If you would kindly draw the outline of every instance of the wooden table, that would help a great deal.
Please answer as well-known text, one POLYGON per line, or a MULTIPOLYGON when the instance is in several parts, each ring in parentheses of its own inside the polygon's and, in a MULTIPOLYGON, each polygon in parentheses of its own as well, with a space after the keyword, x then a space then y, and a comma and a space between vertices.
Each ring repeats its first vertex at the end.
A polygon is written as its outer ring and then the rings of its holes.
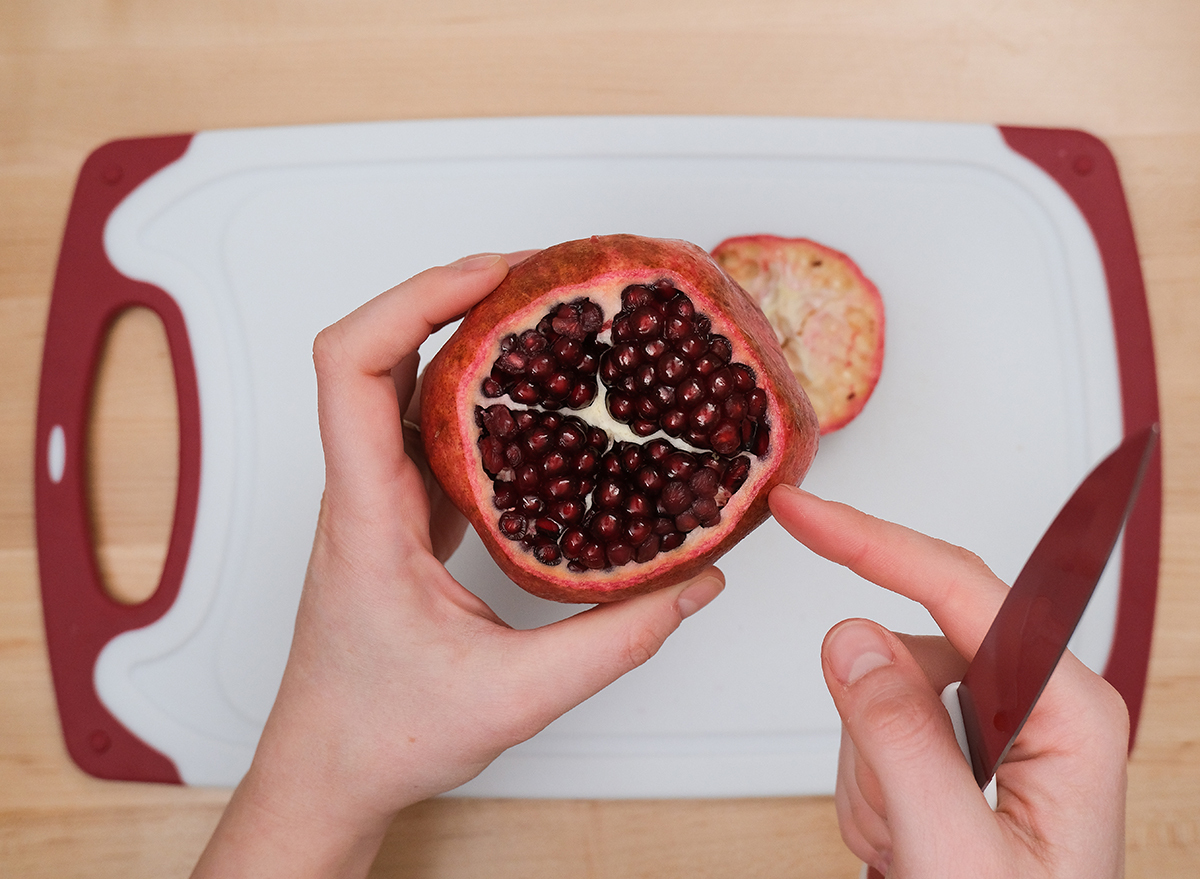
MULTIPOLYGON (((78 772, 61 745, 43 640, 32 524, 33 425, 42 336, 62 227, 78 167, 92 147, 115 137, 227 127, 413 118, 569 114, 745 114, 930 119, 1086 128, 1108 141, 1120 164, 1141 252, 1156 342, 1165 438, 1165 516, 1159 609, 1146 702, 1131 771, 1127 839, 1129 876, 1193 876, 1200 861, 1200 367, 1200 6, 1191 0, 1013 0, 1005 3, 725 0, 564 3, 551 0, 412 0, 405 2, 82 3, 77 0, 20 0, 0 6, 0 677, 0 877, 157 877, 186 874, 222 811, 224 791, 101 782, 78 772)), ((374 874, 403 877, 851 877, 858 867, 840 842, 830 800, 800 799, 646 802, 435 801, 409 809, 396 820, 374 874)), ((118 323, 101 376, 92 435, 92 478, 100 557, 115 590, 136 596, 153 587, 173 498, 173 401, 164 344, 154 319, 136 313, 118 323)))

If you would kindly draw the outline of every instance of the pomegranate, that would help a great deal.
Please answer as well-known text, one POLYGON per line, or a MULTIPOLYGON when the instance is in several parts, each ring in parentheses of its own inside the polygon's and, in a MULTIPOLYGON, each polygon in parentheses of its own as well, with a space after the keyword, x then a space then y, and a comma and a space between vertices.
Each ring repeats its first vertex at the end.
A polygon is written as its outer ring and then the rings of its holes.
POLYGON ((884 354, 884 309, 879 292, 848 256, 810 240, 764 235, 730 238, 714 248, 713 257, 758 303, 773 326, 786 358, 816 410, 822 435, 845 426, 862 411, 879 380, 884 354))
POLYGON ((421 400, 421 434, 431 468, 449 496, 470 520, 496 562, 514 582, 537 596, 565 602, 608 602, 670 585, 702 570, 767 517, 766 495, 776 483, 801 481, 817 449, 818 425, 812 407, 791 372, 761 311, 703 250, 687 242, 616 235, 568 242, 545 249, 515 266, 497 289, 471 310, 425 371, 421 400))

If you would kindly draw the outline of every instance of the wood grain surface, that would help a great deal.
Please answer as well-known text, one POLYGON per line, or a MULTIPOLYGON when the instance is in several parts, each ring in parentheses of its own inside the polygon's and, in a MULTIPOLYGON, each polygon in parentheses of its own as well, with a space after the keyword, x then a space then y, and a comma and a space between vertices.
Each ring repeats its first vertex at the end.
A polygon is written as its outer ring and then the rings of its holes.
MULTIPOLYGON (((75 769, 61 744, 43 639, 32 518, 33 433, 42 337, 62 228, 77 170, 91 149, 111 138, 242 126, 424 118, 574 114, 755 114, 987 122, 1084 128, 1106 140, 1118 159, 1134 220, 1154 325, 1164 426, 1165 514, 1158 617, 1140 738, 1132 759, 1127 832, 1128 876, 1193 877, 1200 866, 1200 239, 1200 5, 1191 0, 911 0, 887 4, 865 0, 604 0, 574 4, 553 0, 342 0, 215 0, 165 3, 148 0, 6 0, 0 6, 0 877, 158 877, 186 875, 220 814, 228 792, 97 781, 75 769)), ((858 875, 856 861, 840 843, 831 800, 797 798, 729 801, 569 802, 438 800, 408 809, 396 821, 372 875, 421 879, 469 877, 847 877, 858 875)), ((169 364, 155 317, 135 313, 120 322, 105 361, 91 431, 93 507, 101 561, 114 591, 132 600, 154 587, 173 500, 175 426, 169 364)))

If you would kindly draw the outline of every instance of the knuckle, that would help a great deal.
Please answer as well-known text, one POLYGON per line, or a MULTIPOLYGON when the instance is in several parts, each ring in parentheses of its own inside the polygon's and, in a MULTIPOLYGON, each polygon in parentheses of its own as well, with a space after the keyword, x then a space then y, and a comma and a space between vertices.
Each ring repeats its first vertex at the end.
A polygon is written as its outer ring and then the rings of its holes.
POLYGON ((1097 675, 1095 679, 1096 691, 1090 707, 1096 718, 1088 725, 1096 734, 1093 739, 1111 752, 1123 755, 1128 749, 1130 729, 1130 721, 1128 707, 1119 692, 1106 681, 1097 675))
POLYGON ((626 666, 630 669, 636 668, 646 663, 656 654, 669 634, 669 630, 663 632, 663 627, 656 625, 633 628, 627 632, 622 651, 626 666))
POLYGON ((863 726, 871 731, 871 737, 889 750, 907 754, 915 754, 927 749, 929 744, 938 733, 939 715, 928 702, 907 689, 888 688, 876 694, 860 708, 859 719, 863 726))
POLYGON ((315 370, 319 378, 325 377, 336 371, 341 360, 341 355, 344 348, 341 338, 341 332, 336 324, 320 331, 315 338, 312 347, 312 356, 315 370))

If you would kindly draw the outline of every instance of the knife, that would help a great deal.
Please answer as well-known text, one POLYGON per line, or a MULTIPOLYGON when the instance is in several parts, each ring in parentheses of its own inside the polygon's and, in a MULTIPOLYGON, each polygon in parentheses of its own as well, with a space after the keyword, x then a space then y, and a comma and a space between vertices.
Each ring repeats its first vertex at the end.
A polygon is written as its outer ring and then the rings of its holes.
MULTIPOLYGON (((1061 657, 1093 593, 1136 498, 1159 435, 1157 423, 1129 436, 1085 478, 1049 527, 1015 581, 961 681, 948 685, 941 698, 951 717, 958 742, 991 806, 996 807, 994 775, 1022 728, 1061 657)), ((872 869, 867 876, 880 875, 872 869)))

